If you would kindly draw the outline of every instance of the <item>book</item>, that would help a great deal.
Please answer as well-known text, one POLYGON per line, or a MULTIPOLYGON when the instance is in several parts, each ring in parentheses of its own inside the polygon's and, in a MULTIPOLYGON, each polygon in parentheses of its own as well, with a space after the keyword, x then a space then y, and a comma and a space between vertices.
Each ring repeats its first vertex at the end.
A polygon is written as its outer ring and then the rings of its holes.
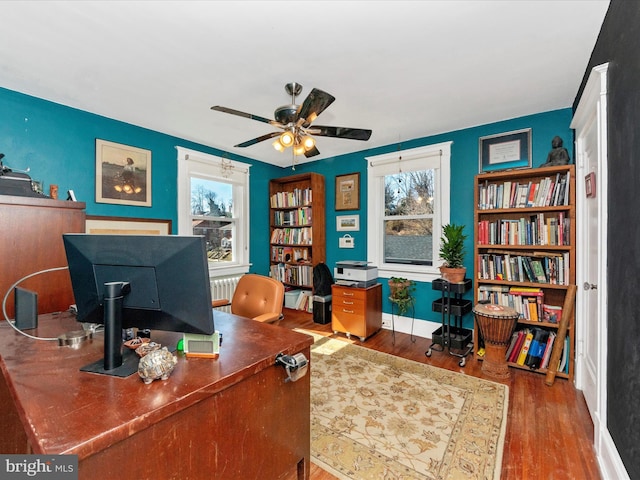
POLYGON ((509 346, 505 354, 505 360, 509 361, 508 360, 517 342, 519 332, 515 331, 514 331, 511 338, 509 346))
POLYGON ((551 305, 547 304, 542 304, 543 314, 543 321, 550 323, 559 323, 562 316, 562 307, 560 306, 551 305))
POLYGON ((541 328, 535 328, 534 331, 535 331, 527 357, 524 364, 533 369, 537 369, 541 366, 549 336, 549 331, 541 328))
POLYGON ((545 269, 544 268, 541 260, 537 259, 532 259, 530 263, 537 282, 540 283, 549 283, 545 273, 545 269))
POLYGON ((528 330, 521 350, 518 356, 516 363, 519 365, 523 366, 527 357, 531 343, 533 339, 533 335, 532 331, 528 330))
POLYGON ((556 336, 556 332, 550 332, 543 358, 540 369, 541 368, 545 369, 549 367, 548 366, 554 343, 556 336))
POLYGON ((526 335, 525 330, 520 330, 516 332, 518 336, 517 337, 515 345, 510 354, 508 358, 509 362, 515 363, 522 348, 526 335))

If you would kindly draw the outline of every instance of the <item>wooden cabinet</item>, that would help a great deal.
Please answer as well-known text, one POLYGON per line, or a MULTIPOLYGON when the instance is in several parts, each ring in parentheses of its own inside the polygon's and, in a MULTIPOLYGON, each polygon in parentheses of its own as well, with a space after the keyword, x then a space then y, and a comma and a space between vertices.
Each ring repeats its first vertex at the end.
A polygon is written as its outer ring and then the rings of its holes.
MULTIPOLYGON (((553 339, 558 331, 559 317, 554 315, 565 303, 569 286, 575 284, 575 251, 576 235, 575 194, 575 166, 568 165, 480 174, 476 176, 474 188, 477 204, 475 208, 474 243, 475 285, 474 300, 511 306, 521 313, 515 333, 528 330, 540 334, 541 338, 553 339)), ((557 349, 566 349, 565 368, 558 370, 557 376, 573 379, 575 347, 575 314, 573 311, 568 321, 567 340, 554 343, 546 353, 548 358, 557 349)), ((476 323, 474 330, 476 356, 484 344, 476 323)), ((527 369, 532 368, 516 360, 508 363, 513 367, 527 369)), ((547 368, 536 367, 532 371, 546 374, 547 368)))
POLYGON ((322 175, 315 173, 307 173, 271 180, 269 184, 270 206, 270 272, 272 277, 291 287, 305 289, 313 289, 313 266, 326 261, 325 208, 325 181, 322 175))
MULTIPOLYGON (((0 295, 4 296, 12 285, 25 276, 47 269, 68 266, 62 238, 62 233, 76 233, 85 231, 85 203, 64 201, 42 198, 0 195, 0 250, 2 257, 0 264, 0 295)), ((46 273, 32 277, 20 283, 21 287, 38 293, 38 313, 47 313, 67 310, 74 301, 69 274, 67 270, 46 273)), ((7 314, 10 319, 14 317, 13 291, 7 299, 7 314)))
POLYGON ((359 288, 336 285, 332 285, 332 330, 336 333, 346 333, 347 337, 357 335, 362 342, 382 328, 382 284, 377 284, 367 288, 359 288))

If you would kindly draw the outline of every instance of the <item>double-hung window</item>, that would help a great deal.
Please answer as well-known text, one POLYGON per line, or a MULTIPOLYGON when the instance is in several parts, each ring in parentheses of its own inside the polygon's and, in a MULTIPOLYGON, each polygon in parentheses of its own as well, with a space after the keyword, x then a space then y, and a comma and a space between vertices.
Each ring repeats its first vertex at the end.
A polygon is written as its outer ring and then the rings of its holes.
POLYGON ((429 282, 438 277, 440 239, 442 225, 449 222, 450 186, 450 159, 451 141, 439 144, 410 149, 368 158, 368 260, 377 266, 381 277, 401 276, 415 280, 429 282))
POLYGON ((249 265, 249 171, 250 165, 183 148, 178 146, 178 233, 182 235, 201 235, 205 237, 211 276, 223 276, 247 273, 249 265))

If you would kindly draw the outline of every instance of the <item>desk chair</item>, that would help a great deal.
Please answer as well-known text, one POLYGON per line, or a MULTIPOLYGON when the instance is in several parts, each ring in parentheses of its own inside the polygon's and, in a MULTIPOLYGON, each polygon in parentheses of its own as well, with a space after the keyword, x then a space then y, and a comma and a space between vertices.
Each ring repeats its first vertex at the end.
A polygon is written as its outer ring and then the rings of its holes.
POLYGON ((228 299, 213 300, 212 303, 213 308, 230 305, 232 314, 247 317, 262 322, 270 323, 282 318, 282 313, 284 297, 284 287, 282 283, 269 277, 255 274, 245 274, 240 279, 230 303, 228 299))

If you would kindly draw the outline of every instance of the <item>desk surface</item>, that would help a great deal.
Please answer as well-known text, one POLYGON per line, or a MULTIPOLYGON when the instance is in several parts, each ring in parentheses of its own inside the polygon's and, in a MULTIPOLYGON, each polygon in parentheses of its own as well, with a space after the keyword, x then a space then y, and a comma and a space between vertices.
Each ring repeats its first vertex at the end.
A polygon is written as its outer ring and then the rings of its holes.
MULTIPOLYGON (((99 334, 76 350, 58 346, 56 342, 35 341, 20 335, 4 322, 0 322, 0 367, 33 453, 50 454, 77 454, 80 461, 100 451, 219 393, 272 366, 278 353, 294 354, 309 348, 313 341, 312 337, 287 329, 215 311, 215 327, 224 335, 219 359, 187 358, 180 354, 178 364, 167 381, 158 380, 146 386, 136 374, 123 379, 78 371, 80 367, 102 357, 103 335, 99 334)), ((77 330, 79 326, 69 314, 50 314, 39 317, 39 328, 28 332, 36 336, 54 337, 71 330, 77 330)), ((154 331, 151 339, 174 347, 181 335, 154 331)), ((282 381, 287 377, 282 368, 282 381)))

